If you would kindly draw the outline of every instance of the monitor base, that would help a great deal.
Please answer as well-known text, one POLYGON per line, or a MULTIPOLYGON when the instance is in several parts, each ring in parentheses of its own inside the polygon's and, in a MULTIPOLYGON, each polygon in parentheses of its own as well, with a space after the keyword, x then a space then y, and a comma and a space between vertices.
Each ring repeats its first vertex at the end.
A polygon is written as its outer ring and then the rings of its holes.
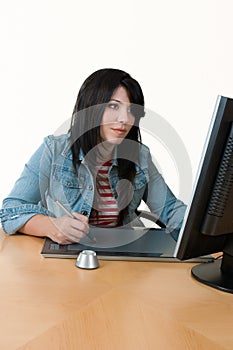
POLYGON ((200 282, 212 287, 228 293, 233 293, 233 279, 231 274, 228 274, 222 271, 221 266, 222 262, 221 258, 214 261, 215 262, 204 263, 197 265, 192 268, 192 276, 200 282))

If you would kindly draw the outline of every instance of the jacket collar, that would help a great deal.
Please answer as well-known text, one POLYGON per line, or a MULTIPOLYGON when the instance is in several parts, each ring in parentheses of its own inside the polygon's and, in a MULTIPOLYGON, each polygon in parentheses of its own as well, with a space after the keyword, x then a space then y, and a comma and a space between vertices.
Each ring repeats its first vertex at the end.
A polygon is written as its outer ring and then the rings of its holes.
MULTIPOLYGON (((62 154, 64 157, 69 159, 72 160, 72 154, 70 142, 70 137, 68 137, 66 144, 62 152, 62 154)), ((116 165, 118 164, 117 159, 117 147, 115 147, 114 152, 113 158, 112 161, 112 165, 116 165)), ((81 162, 85 162, 85 156, 81 148, 79 155, 79 159, 81 162)))

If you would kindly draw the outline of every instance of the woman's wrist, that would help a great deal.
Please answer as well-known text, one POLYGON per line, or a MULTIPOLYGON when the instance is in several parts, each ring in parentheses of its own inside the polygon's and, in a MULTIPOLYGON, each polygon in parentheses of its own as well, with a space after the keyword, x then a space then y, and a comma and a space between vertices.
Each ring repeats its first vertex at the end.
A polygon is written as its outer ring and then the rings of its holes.
POLYGON ((57 230, 55 225, 54 225, 52 220, 54 219, 54 218, 41 214, 37 214, 32 217, 20 228, 19 232, 24 234, 36 236, 41 237, 47 237, 51 238, 55 236, 57 230))

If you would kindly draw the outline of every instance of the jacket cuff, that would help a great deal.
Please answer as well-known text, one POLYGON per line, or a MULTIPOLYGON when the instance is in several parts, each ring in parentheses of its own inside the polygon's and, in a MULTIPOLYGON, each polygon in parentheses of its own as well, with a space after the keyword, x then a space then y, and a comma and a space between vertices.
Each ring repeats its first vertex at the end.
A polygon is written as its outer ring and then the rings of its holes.
POLYGON ((0 216, 2 228, 5 233, 12 234, 16 233, 30 218, 38 214, 55 217, 53 216, 55 215, 43 207, 42 207, 38 205, 28 204, 24 204, 13 208, 5 208, 0 210, 0 216))

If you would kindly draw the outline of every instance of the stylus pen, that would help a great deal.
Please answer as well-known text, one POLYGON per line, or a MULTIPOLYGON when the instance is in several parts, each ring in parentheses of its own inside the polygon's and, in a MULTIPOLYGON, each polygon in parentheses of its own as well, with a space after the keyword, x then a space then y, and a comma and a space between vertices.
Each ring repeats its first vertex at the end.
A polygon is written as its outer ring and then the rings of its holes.
MULTIPOLYGON (((77 217, 76 217, 71 213, 57 200, 56 203, 63 211, 65 214, 71 218, 78 220, 77 217)), ((93 243, 96 243, 96 238, 91 235, 90 232, 86 235, 93 243)))

